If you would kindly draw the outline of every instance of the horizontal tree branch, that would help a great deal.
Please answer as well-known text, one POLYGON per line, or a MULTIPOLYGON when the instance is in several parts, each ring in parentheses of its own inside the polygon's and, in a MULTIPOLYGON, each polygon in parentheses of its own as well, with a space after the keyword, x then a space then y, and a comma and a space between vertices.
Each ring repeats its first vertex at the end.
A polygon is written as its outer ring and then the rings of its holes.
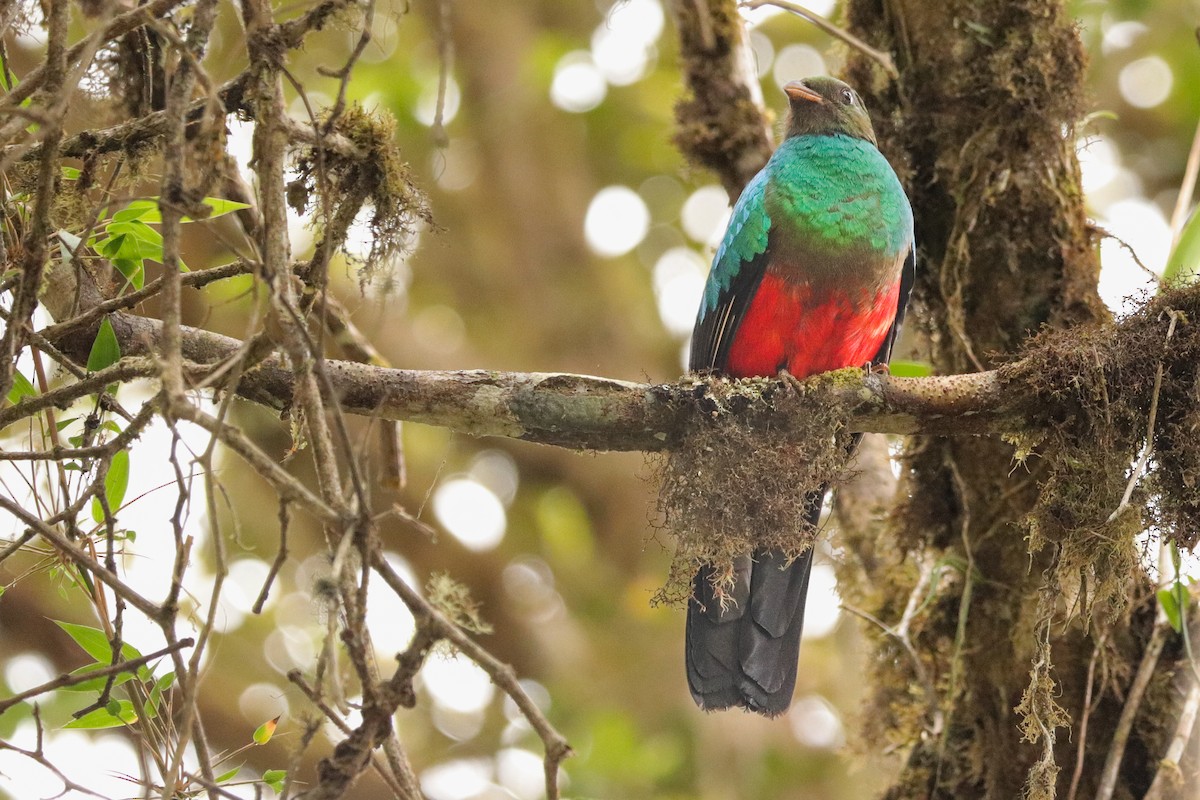
MULTIPOLYGON (((1020 430, 1029 424, 1022 421, 1021 393, 1009 389, 1005 370, 945 377, 901 378, 849 369, 798 382, 769 379, 742 380, 728 390, 715 391, 702 379, 691 375, 671 384, 645 384, 592 376, 558 373, 520 373, 479 370, 427 371, 384 368, 350 361, 328 360, 325 367, 338 403, 347 413, 436 425, 475 436, 501 436, 576 449, 654 451, 673 448, 695 420, 723 412, 737 415, 747 422, 786 432, 789 419, 801 419, 814 408, 843 408, 850 430, 881 433, 982 434, 1020 430)), ((289 407, 293 392, 293 371, 281 356, 270 357, 241 376, 236 392, 245 399, 280 410, 289 407)), ((244 346, 242 341, 203 330, 184 327, 183 355, 193 366, 192 377, 198 381, 244 346)), ((158 320, 127 314, 109 316, 125 357, 154 354, 163 328, 158 320)), ((93 326, 60 326, 64 333, 54 341, 68 353, 85 361, 95 334, 93 326)))

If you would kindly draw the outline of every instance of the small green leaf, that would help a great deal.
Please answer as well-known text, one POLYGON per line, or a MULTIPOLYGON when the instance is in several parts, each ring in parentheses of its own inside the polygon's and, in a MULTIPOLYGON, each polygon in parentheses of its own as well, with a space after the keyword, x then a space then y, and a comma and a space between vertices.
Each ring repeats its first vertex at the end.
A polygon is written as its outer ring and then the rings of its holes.
POLYGON ((161 222, 161 213, 157 201, 153 199, 143 199, 130 202, 124 209, 113 214, 112 222, 123 222, 133 220, 139 220, 145 223, 154 223, 161 222))
POLYGON ((1158 591, 1157 595, 1159 602, 1162 607, 1168 622, 1176 633, 1182 632, 1182 622, 1181 618, 1180 607, 1172 587, 1171 589, 1164 588, 1158 591))
POLYGON ((67 166, 61 166, 60 168, 62 176, 68 180, 77 180, 82 176, 82 171, 78 168, 67 166))
POLYGON ((925 377, 932 374, 932 367, 929 363, 909 360, 897 359, 891 361, 889 365, 889 371, 891 375, 899 377, 925 377))
POLYGON ((277 727, 280 717, 277 717, 264 723, 256 729, 252 737, 255 744, 265 744, 270 741, 277 727))
POLYGON ((124 276, 132 287, 136 290, 143 288, 145 278, 144 265, 142 259, 122 258, 112 258, 112 265, 124 276))
MULTIPOLYGON (((89 655, 98 662, 104 665, 112 664, 112 649, 107 636, 103 631, 87 626, 55 620, 53 621, 63 630, 89 655)), ((122 647, 121 656, 124 660, 138 659, 141 655, 139 651, 130 644, 124 643, 122 647)))
POLYGON ((36 389, 28 379, 24 375, 19 372, 14 371, 13 376, 13 385, 8 395, 8 401, 15 406, 22 398, 36 396, 38 393, 36 389))
POLYGON ((107 317, 101 323, 90 353, 87 364, 87 369, 92 372, 99 371, 117 362, 121 356, 120 347, 110 321, 107 317))
POLYGON ((101 239, 94 240, 93 245, 101 255, 111 259, 117 256, 120 252, 125 243, 127 237, 124 233, 118 236, 112 236, 101 239))
MULTIPOLYGON (((212 219, 243 209, 250 208, 248 204, 238 202, 214 197, 206 197, 201 201, 213 211, 207 219, 212 219)), ((190 218, 184 217, 184 221, 191 222, 190 218)))
POLYGON ((240 771, 241 767, 239 766, 217 777, 214 781, 218 784, 223 784, 233 779, 240 771))
POLYGON ((138 718, 131 701, 120 700, 109 704, 111 708, 97 709, 78 719, 72 721, 63 727, 70 729, 101 729, 118 727, 135 723, 138 718))
POLYGON ((78 417, 72 417, 59 421, 56 425, 56 431, 61 432, 67 427, 73 423, 78 420, 78 417))
MULTIPOLYGON (((130 464, 129 454, 127 450, 119 450, 112 458, 105 480, 105 495, 110 511, 115 514, 120 507, 122 503, 128 487, 130 464)), ((103 507, 97 498, 93 498, 92 509, 93 518, 96 522, 101 524, 105 522, 103 507)))
POLYGON ((262 778, 263 782, 270 786, 276 793, 281 793, 287 776, 287 770, 268 770, 263 773, 262 778))
POLYGON ((150 717, 154 717, 156 713, 163 694, 172 686, 175 680, 175 672, 170 672, 158 679, 150 692, 147 704, 147 712, 150 717))
POLYGON ((1163 275, 1163 280, 1168 283, 1175 282, 1186 284, 1194 283, 1200 276, 1200 211, 1194 210, 1184 225, 1177 243, 1168 259, 1163 275))

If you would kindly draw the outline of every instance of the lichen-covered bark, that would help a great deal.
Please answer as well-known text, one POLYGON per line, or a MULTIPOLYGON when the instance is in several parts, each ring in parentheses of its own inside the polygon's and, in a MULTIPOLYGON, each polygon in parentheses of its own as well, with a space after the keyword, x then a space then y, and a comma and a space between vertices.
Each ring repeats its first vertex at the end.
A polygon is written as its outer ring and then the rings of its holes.
MULTIPOLYGON (((985 368, 1010 359, 1022 341, 1043 326, 1088 326, 1108 318, 1095 290, 1098 266, 1083 203, 1072 130, 1083 109, 1085 56, 1064 3, 1044 0, 926 2, 922 0, 851 0, 847 9, 851 31, 895 55, 902 78, 893 83, 866 57, 851 55, 847 74, 873 107, 882 148, 897 166, 913 200, 919 245, 918 322, 937 372, 953 373, 985 368)), ((1072 779, 1088 669, 1101 630, 1108 631, 1103 663, 1117 665, 1139 658, 1149 621, 1115 609, 1084 635, 1078 611, 1089 611, 1088 580, 1102 582, 1105 591, 1126 594, 1145 587, 1118 567, 1133 546, 1127 539, 1096 555, 1098 566, 1077 562, 1078 538, 1026 542, 1026 520, 1043 496, 1043 482, 1061 475, 1062 459, 1035 457, 1018 465, 1015 446, 996 439, 919 439, 909 447, 905 507, 897 512, 895 560, 921 558, 958 565, 932 580, 929 610, 915 617, 909 634, 937 686, 936 715, 928 710, 928 699, 911 690, 912 669, 890 641, 881 641, 869 734, 877 744, 903 743, 910 754, 888 797, 996 798, 1064 796, 1072 779), (1060 726, 1069 720, 1076 725, 1072 737, 1060 726), (1063 586, 1068 574, 1084 587, 1074 586, 1063 586)), ((1120 706, 1105 694, 1090 714, 1080 796, 1092 796, 1120 706)), ((899 619, 920 576, 912 569, 860 591, 883 620, 899 619)), ((1154 752, 1140 741, 1126 752, 1123 779, 1139 796, 1153 772, 1154 752)))

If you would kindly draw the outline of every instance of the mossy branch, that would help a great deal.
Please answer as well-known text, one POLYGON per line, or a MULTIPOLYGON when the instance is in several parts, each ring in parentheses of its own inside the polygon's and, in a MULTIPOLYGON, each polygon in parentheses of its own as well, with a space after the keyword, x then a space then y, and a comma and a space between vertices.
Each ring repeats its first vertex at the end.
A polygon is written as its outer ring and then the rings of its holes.
MULTIPOLYGON (((340 407, 350 413, 443 426, 462 433, 480 436, 503 436, 576 449, 656 451, 673 448, 697 415, 737 414, 753 425, 785 431, 815 408, 840 407, 851 431, 909 434, 1010 434, 1034 432, 1046 413, 1034 385, 1037 370, 1022 362, 982 373, 922 378, 899 378, 850 368, 797 383, 775 379, 742 380, 728 399, 716 401, 702 379, 690 376, 669 384, 645 384, 592 376, 557 373, 519 373, 478 370, 427 371, 384 368, 355 362, 329 359, 325 365, 340 407)), ((293 371, 282 359, 273 356, 242 376, 236 391, 241 397, 282 411, 293 398, 293 371)), ((183 327, 183 352, 192 380, 199 381, 245 346, 242 341, 199 329, 183 327)), ((158 320, 116 313, 109 317, 125 356, 149 355, 157 351, 163 327, 158 320)), ((92 325, 66 329, 56 343, 69 354, 85 360, 95 332, 92 325)))

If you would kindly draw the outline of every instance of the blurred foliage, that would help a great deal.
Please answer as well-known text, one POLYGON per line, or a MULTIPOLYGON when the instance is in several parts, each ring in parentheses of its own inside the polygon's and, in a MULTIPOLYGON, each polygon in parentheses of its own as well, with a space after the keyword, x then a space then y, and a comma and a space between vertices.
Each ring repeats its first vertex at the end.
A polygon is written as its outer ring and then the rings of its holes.
MULTIPOLYGON (((349 86, 349 100, 395 115, 395 134, 433 213, 415 252, 385 266, 363 292, 352 266, 335 262, 331 282, 360 327, 395 367, 587 372, 625 379, 669 380, 680 373, 682 337, 666 330, 656 307, 654 266, 665 251, 680 246, 711 256, 681 225, 681 206, 694 190, 715 181, 689 168, 670 144, 673 106, 681 91, 669 22, 655 44, 642 79, 608 87, 602 103, 580 114, 553 105, 549 91, 564 55, 587 50, 610 9, 606 0, 535 0, 479 6, 435 0, 385 0, 376 6, 372 38, 349 86), (584 216, 596 191, 615 184, 642 190, 650 215, 649 233, 629 254, 606 258, 593 254, 584 237, 584 216), (429 124, 442 70, 451 78, 444 132, 429 124)), ((385 522, 384 542, 413 570, 419 586, 443 571, 468 588, 491 632, 483 642, 553 699, 548 714, 578 752, 565 765, 569 796, 689 798, 855 798, 869 796, 887 781, 893 762, 880 753, 856 753, 853 740, 863 672, 859 639, 845 615, 833 635, 805 641, 797 694, 826 698, 840 717, 840 730, 823 740, 812 732, 811 704, 799 703, 788 718, 770 721, 739 713, 706 715, 693 707, 682 670, 683 616, 676 608, 652 608, 648 600, 666 577, 670 545, 656 533, 650 468, 638 454, 583 455, 514 442, 475 441, 420 426, 405 426, 408 486, 401 494, 377 490, 378 509, 398 503, 436 531, 436 536, 396 515, 385 522), (448 478, 467 475, 504 501, 506 535, 494 549, 472 550, 440 527, 431 498, 448 478)), ((1170 217, 1200 109, 1200 50, 1192 33, 1200 3, 1174 0, 1079 1, 1074 8, 1091 59, 1090 107, 1100 112, 1082 133, 1109 139, 1134 178, 1106 201, 1141 195, 1170 217), (1131 105, 1121 91, 1123 68, 1152 55, 1167 64, 1173 81, 1166 101, 1147 109, 1131 105)), ((257 683, 275 687, 266 701, 208 707, 210 736, 229 750, 244 743, 262 720, 286 711, 275 736, 245 756, 258 772, 283 763, 295 740, 303 698, 282 676, 303 646, 279 636, 320 638, 312 593, 322 565, 312 558, 285 564, 267 612, 226 629, 207 668, 206 685, 233 699, 257 683)), ((529 797, 492 757, 506 747, 541 752, 536 738, 496 694, 480 711, 461 711, 423 689, 415 710, 399 714, 398 725, 419 773, 449 763, 482 765, 494 787, 469 796, 429 791, 432 797, 529 797)), ((59 669, 79 666, 69 641, 44 640, 31 620, 48 616, 88 623, 70 598, 5 566, 0 663, 23 652, 42 652, 59 669)), ((270 561, 278 543, 277 509, 261 500, 264 487, 242 463, 230 458, 217 475, 229 504, 221 512, 238 539, 231 557, 270 561)), ((225 281, 188 297, 190 322, 241 337, 257 299, 241 281, 225 281)), ((312 96, 336 93, 336 82, 317 70, 341 64, 358 36, 347 20, 312 38, 289 69, 312 96)), ((778 15, 754 29, 760 55, 807 42, 837 71, 842 50, 800 19, 778 15)), ((207 64, 217 82, 236 74, 245 61, 239 21, 227 5, 207 64)), ((228 260, 234 228, 226 219, 222 236, 187 230, 187 263, 194 270, 228 260)), ((286 426, 262 409, 237 405, 239 421, 281 459, 290 447, 286 426)), ((104 113, 103 95, 83 100, 71 125, 79 129, 104 113)), ((294 554, 321 535, 307 520, 295 519, 291 531, 294 554)), ((136 499, 127 518, 142 536, 166 534, 162 518, 137 519, 136 499)), ((763 63, 763 93, 772 108, 782 107, 774 72, 763 63)), ((369 772, 354 793, 359 799, 385 796, 369 772)), ((45 720, 65 722, 70 710, 56 701, 42 709, 45 720)), ((369 421, 353 420, 355 437, 370 447, 369 421)), ((0 718, 0 736, 9 735, 19 719, 15 712, 0 718)), ((293 117, 306 119, 303 106, 289 86, 293 117)), ((311 480, 302 454, 290 462, 295 472, 311 480)), ((232 139, 246 147, 247 129, 234 126, 232 139)), ((133 470, 148 469, 134 447, 133 470)), ((30 42, 16 41, 14 61, 30 42)))

